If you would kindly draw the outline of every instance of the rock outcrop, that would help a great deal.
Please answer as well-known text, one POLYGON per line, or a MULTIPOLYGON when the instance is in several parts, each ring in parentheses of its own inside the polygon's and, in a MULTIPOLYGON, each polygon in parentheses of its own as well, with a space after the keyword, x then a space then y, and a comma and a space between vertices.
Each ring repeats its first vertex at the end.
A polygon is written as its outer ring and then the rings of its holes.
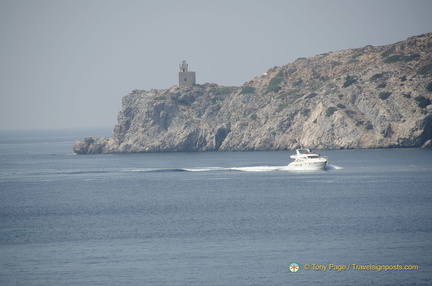
POLYGON ((369 46, 361 48, 327 53, 307 58, 301 58, 292 63, 272 69, 239 87, 230 87, 208 84, 185 87, 176 86, 165 90, 135 90, 123 98, 123 105, 118 117, 118 121, 110 139, 89 137, 74 143, 74 151, 78 154, 133 152, 192 151, 217 151, 278 150, 294 149, 301 146, 318 149, 411 147, 431 146, 432 132, 432 33, 416 36, 395 44, 377 47, 369 46))

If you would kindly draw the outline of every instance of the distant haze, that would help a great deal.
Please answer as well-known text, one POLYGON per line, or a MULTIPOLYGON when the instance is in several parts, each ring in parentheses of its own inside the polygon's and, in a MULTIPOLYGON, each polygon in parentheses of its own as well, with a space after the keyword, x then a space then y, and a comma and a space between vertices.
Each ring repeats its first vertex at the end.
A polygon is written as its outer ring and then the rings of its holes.
POLYGON ((73 0, 0 0, 0 130, 11 129, 32 129, 106 127, 115 125, 122 97, 134 89, 166 89, 178 83, 179 64, 185 59, 189 64, 189 69, 196 72, 197 83, 213 82, 222 85, 234 85, 238 86, 273 67, 289 63, 300 57, 306 57, 327 52, 371 45, 377 46, 401 41, 411 36, 432 32, 432 1, 369 0, 354 1, 348 0, 296 0, 238 1, 234 0, 205 1, 73 0))

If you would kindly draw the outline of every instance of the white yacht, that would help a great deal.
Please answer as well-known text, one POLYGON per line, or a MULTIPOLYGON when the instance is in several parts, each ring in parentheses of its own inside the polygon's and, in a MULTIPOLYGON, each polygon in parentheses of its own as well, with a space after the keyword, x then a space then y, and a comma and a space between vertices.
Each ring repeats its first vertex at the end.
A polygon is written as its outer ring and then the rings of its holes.
POLYGON ((296 153, 290 156, 290 157, 295 160, 288 165, 288 169, 293 170, 322 170, 326 169, 327 159, 313 152, 309 149, 296 149, 296 153))

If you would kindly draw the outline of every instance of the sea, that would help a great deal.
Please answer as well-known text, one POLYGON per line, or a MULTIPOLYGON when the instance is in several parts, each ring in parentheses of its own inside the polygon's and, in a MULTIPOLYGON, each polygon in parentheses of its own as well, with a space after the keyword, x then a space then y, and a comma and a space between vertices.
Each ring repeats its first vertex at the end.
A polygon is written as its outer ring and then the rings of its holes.
POLYGON ((262 152, 188 152, 88 155, 75 155, 72 150, 73 141, 90 135, 110 136, 110 130, 0 131, 0 285, 432 285, 432 149, 319 150, 320 154, 328 157, 329 166, 325 171, 307 172, 286 170, 292 151, 262 152))

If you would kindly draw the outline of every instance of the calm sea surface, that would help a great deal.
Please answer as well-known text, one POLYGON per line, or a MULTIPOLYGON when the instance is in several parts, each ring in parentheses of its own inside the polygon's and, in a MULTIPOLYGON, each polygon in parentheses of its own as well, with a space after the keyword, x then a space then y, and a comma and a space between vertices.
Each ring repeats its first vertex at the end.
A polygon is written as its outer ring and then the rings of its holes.
POLYGON ((293 152, 185 153, 130 154, 75 156, 72 151, 73 140, 89 135, 110 135, 105 133, 49 132, 0 132, 0 285, 432 285, 432 150, 413 149, 319 151, 329 158, 329 170, 311 173, 290 172, 283 169, 291 160, 288 156, 293 152), (414 270, 377 270, 378 265, 409 266, 414 270), (296 273, 290 272, 289 266, 294 261, 301 267, 296 273), (340 265, 340 271, 329 269, 329 264, 340 265), (376 270, 358 270, 353 264, 376 270), (326 271, 320 270, 318 265, 327 267, 326 271))

